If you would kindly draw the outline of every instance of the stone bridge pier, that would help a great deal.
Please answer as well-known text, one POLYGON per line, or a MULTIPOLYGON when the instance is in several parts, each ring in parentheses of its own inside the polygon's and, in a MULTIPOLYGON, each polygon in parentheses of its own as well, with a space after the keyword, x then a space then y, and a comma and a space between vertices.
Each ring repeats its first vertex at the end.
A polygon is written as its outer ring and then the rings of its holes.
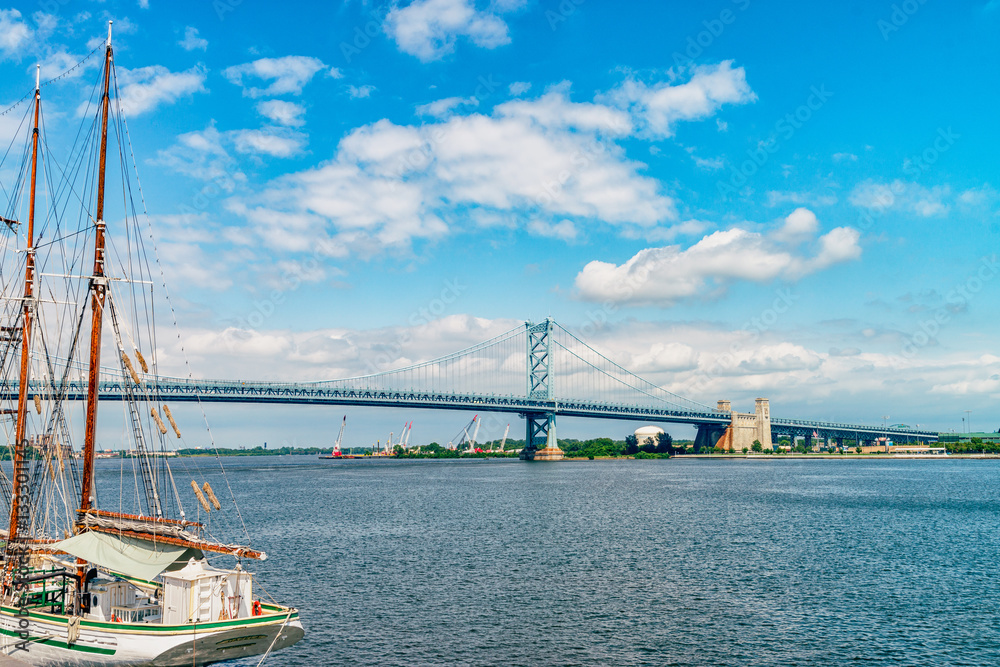
POLYGON ((743 448, 752 449, 754 441, 759 441, 765 450, 773 450, 769 398, 757 398, 754 413, 740 413, 732 410, 730 400, 719 400, 717 411, 730 413, 730 424, 726 426, 711 424, 699 424, 695 442, 695 450, 699 451, 704 448, 710 449, 719 447, 726 451, 742 452, 743 448))

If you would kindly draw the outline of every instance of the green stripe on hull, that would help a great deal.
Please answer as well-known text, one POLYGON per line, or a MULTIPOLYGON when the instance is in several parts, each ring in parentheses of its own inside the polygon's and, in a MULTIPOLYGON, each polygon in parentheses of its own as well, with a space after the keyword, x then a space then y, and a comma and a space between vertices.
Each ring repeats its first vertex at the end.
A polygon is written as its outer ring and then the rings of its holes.
MULTIPOLYGON (((36 644, 42 644, 59 648, 86 653, 105 655, 113 655, 117 652, 116 649, 107 649, 95 647, 90 647, 77 644, 68 644, 64 641, 53 638, 47 638, 29 637, 26 641, 36 644)), ((20 633, 15 631, 7 630, 0 627, 0 635, 20 638, 20 633)), ((17 657, 16 651, 10 657, 17 657)))
MULTIPOLYGON (((265 625, 279 621, 288 622, 298 619, 298 612, 289 610, 281 612, 281 608, 275 605, 261 605, 274 613, 266 615, 220 621, 179 625, 164 625, 141 623, 116 623, 82 619, 80 628, 86 628, 133 634, 138 633, 177 634, 190 634, 194 631, 209 631, 231 629, 247 626, 265 625)), ((26 617, 41 621, 65 625, 71 617, 30 610, 26 617)), ((25 614, 19 614, 17 608, 2 606, 0 612, 12 618, 24 618, 25 614)))

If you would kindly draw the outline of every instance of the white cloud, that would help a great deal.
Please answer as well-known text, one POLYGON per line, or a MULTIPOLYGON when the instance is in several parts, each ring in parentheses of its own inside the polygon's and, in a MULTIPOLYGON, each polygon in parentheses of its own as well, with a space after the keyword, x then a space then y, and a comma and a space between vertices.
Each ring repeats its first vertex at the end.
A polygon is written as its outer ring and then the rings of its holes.
POLYGON ((831 193, 799 192, 792 191, 768 191, 766 205, 770 207, 783 206, 787 204, 806 205, 817 207, 822 207, 831 206, 837 203, 838 199, 836 195, 831 193))
POLYGON ((257 130, 238 130, 227 133, 231 138, 237 152, 247 154, 261 154, 284 158, 296 156, 303 151, 307 139, 302 133, 280 127, 270 127, 257 130))
POLYGON ((227 192, 233 191, 237 183, 244 182, 246 178, 223 144, 227 140, 226 136, 218 131, 212 123, 204 130, 179 135, 175 144, 167 149, 159 151, 152 163, 164 166, 176 172, 213 185, 227 192))
POLYGON ((671 306, 683 299, 719 297, 731 282, 740 281, 763 283, 778 279, 793 280, 860 256, 859 231, 849 228, 837 228, 816 239, 815 217, 805 209, 799 209, 789 216, 778 231, 766 234, 735 228, 710 234, 685 250, 676 245, 644 249, 620 266, 602 261, 590 261, 576 277, 575 284, 581 298, 592 301, 610 300, 624 304, 671 306), (804 256, 797 246, 807 239, 813 240, 817 249, 814 258, 804 256))
POLYGON ((305 121, 301 118, 305 112, 305 108, 298 104, 281 100, 266 100, 258 103, 256 108, 259 113, 272 121, 285 126, 294 127, 299 127, 303 125, 305 121))
POLYGON ((722 157, 712 158, 701 158, 692 154, 693 160, 698 167, 705 170, 711 171, 723 169, 725 165, 725 161, 722 157))
MULTIPOLYGON (((415 56, 425 62, 438 59, 453 51, 458 37, 465 37, 478 46, 490 49, 509 43, 510 39, 506 23, 494 13, 476 10, 471 0, 415 0, 407 6, 393 8, 388 14, 384 25, 386 33, 394 40, 401 51, 415 56)), ((518 9, 524 3, 508 1, 495 2, 493 8, 500 12, 518 9)))
POLYGON ((526 101, 519 100, 507 102, 497 106, 495 112, 504 117, 529 119, 546 128, 569 128, 606 134, 610 136, 625 136, 631 132, 632 126, 629 116, 624 112, 600 104, 571 102, 561 90, 554 90, 537 99, 526 101))
POLYGON ((958 201, 964 206, 977 207, 988 207, 1000 200, 1000 195, 993 187, 988 184, 983 184, 981 187, 968 189, 962 192, 958 197, 958 201))
POLYGON ((895 181, 896 187, 868 180, 856 186, 849 196, 849 200, 854 206, 877 210, 889 208, 895 204, 896 200, 894 189, 902 190, 903 186, 901 181, 895 181))
POLYGON ((902 181, 898 179, 888 183, 877 182, 870 179, 856 185, 849 198, 850 202, 857 207, 880 211, 895 208, 924 217, 932 217, 944 215, 950 210, 951 189, 947 186, 936 186, 928 188, 915 183, 902 181))
MULTIPOLYGON (((133 117, 152 110, 162 104, 170 104, 182 97, 205 91, 204 84, 206 73, 202 67, 197 66, 182 72, 170 72, 165 66, 155 65, 131 70, 121 68, 117 69, 121 90, 120 103, 125 112, 133 117)), ((86 102, 77 111, 82 114, 86 109, 86 102)))
POLYGON ((248 63, 227 68, 223 72, 229 81, 242 87, 244 96, 255 98, 287 94, 298 95, 302 93, 303 88, 313 77, 318 72, 326 67, 323 62, 316 58, 304 56, 286 56, 279 58, 264 58, 248 63), (258 79, 271 82, 269 86, 262 88, 250 86, 244 81, 258 79))
POLYGON ((515 82, 510 84, 508 88, 511 95, 514 96, 519 96, 529 91, 532 86, 531 82, 515 82))
POLYGON ((416 114, 421 115, 430 116, 438 118, 443 118, 452 115, 453 111, 460 107, 467 106, 476 107, 479 103, 475 97, 467 98, 453 97, 449 97, 416 107, 416 114))
POLYGON ((191 285, 215 291, 227 290, 232 284, 231 277, 233 268, 226 260, 227 254, 210 247, 219 240, 219 226, 205 213, 152 216, 151 223, 157 231, 157 251, 159 260, 163 265, 164 273, 169 276, 172 284, 191 285))
POLYGON ((199 37, 199 31, 193 27, 189 26, 185 28, 185 34, 184 39, 177 43, 187 51, 192 51, 198 49, 207 50, 208 42, 206 39, 199 37))
POLYGON ((843 152, 834 153, 832 157, 835 162, 850 161, 855 162, 859 160, 858 156, 852 153, 843 152))
POLYGON ((554 224, 546 221, 538 220, 533 220, 527 225, 527 229, 530 233, 545 237, 556 238, 565 241, 572 241, 577 238, 578 232, 573 222, 568 220, 562 220, 554 224))
POLYGON ((709 117, 725 104, 743 104, 755 101, 757 97, 746 81, 745 71, 742 67, 734 68, 732 61, 725 61, 717 65, 706 65, 693 68, 691 77, 687 82, 676 85, 664 82, 651 85, 632 79, 626 81, 605 96, 609 102, 629 111, 648 136, 660 138, 673 136, 677 122, 695 120, 709 117))
MULTIPOLYGON (((562 92, 554 91, 535 101, 518 101, 499 105, 492 116, 475 113, 417 126, 397 125, 385 119, 359 128, 344 136, 332 161, 318 167, 274 182, 265 192, 241 202, 245 215, 261 211, 261 216, 301 215, 355 249, 384 250, 386 246, 407 246, 412 238, 441 237, 474 209, 477 219, 500 218, 534 223, 532 232, 569 239, 577 235, 584 220, 627 227, 650 228, 676 218, 674 201, 662 191, 658 182, 639 173, 645 166, 632 161, 605 135, 618 136, 630 125, 621 111, 596 104, 572 103, 562 92)), ((427 110, 442 113, 456 105, 450 98, 437 108, 427 110)))
POLYGON ((32 32, 25 22, 21 20, 21 13, 15 9, 4 10, 0 8, 0 53, 6 58, 20 60, 22 49, 32 37, 32 32))
POLYGON ((372 85, 365 85, 359 86, 349 85, 347 88, 349 96, 353 99, 362 99, 370 97, 371 93, 377 89, 372 85))
POLYGON ((796 209, 786 217, 784 226, 780 229, 776 235, 777 239, 783 242, 789 242, 793 243, 806 240, 814 235, 819 226, 818 220, 813 212, 808 209, 801 207, 796 209))
MULTIPOLYGON (((101 61, 95 58, 91 58, 75 69, 70 70, 83 60, 83 56, 68 53, 64 48, 51 53, 40 62, 41 68, 40 74, 43 81, 64 74, 66 78, 75 78, 80 76, 90 69, 95 68, 101 65, 101 61)), ((33 65, 30 72, 34 73, 33 65)))

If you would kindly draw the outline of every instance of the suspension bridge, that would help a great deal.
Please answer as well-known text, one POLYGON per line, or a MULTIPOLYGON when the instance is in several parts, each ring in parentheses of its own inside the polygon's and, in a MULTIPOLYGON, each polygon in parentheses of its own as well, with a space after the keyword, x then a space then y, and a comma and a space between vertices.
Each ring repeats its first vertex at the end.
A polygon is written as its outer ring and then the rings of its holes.
MULTIPOLYGON (((737 450, 741 431, 768 445, 779 436, 802 437, 809 445, 813 439, 853 440, 859 444, 885 438, 898 442, 936 441, 938 433, 896 426, 863 425, 770 417, 766 399, 758 399, 758 412, 745 414, 732 411, 725 400, 713 407, 682 397, 636 375, 599 352, 549 318, 541 323, 526 323, 479 344, 439 358, 402 368, 346 379, 311 382, 279 382, 181 379, 147 375, 140 390, 163 402, 259 403, 459 410, 518 414, 525 419, 525 458, 559 458, 555 427, 558 418, 592 418, 687 424, 697 427, 696 448, 717 446, 737 450)), ((103 399, 123 399, 136 389, 128 374, 108 372, 98 386, 103 399)), ((83 380, 72 380, 62 387, 33 385, 32 391, 62 396, 64 400, 82 400, 87 392, 83 380)), ((16 384, 1 393, 6 397, 16 396, 16 384)))

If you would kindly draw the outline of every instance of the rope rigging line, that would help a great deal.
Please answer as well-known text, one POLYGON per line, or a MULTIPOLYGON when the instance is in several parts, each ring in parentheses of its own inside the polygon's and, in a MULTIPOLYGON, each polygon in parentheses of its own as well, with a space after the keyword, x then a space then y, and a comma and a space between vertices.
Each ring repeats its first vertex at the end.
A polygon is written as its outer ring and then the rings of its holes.
MULTIPOLYGON (((85 63, 97 53, 105 49, 106 44, 102 42, 101 44, 69 69, 54 77, 41 83, 39 87, 44 87, 66 77, 85 63)), ((3 116, 19 106, 34 95, 36 89, 32 88, 30 92, 1 112, 0 116, 3 116)))

